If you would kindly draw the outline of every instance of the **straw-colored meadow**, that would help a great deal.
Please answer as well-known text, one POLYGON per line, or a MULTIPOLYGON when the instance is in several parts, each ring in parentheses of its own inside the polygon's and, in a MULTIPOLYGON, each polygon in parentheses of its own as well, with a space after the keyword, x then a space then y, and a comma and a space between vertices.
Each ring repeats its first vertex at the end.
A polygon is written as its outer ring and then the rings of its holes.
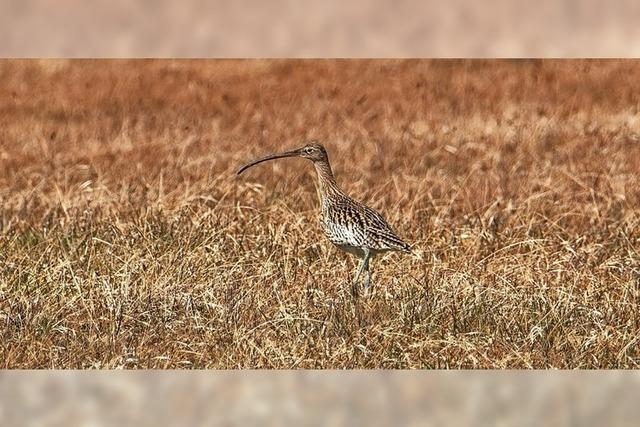
POLYGON ((1 60, 0 65, 0 367, 17 368, 636 368, 640 362, 640 80, 640 61, 288 61, 29 61, 1 60), (358 260, 332 246, 321 233, 313 167, 302 159, 285 159, 259 165, 236 178, 236 167, 258 156, 299 146, 313 137, 325 144, 338 182, 346 193, 380 211, 417 254, 390 253, 373 261, 372 295, 352 297, 349 284, 358 260))

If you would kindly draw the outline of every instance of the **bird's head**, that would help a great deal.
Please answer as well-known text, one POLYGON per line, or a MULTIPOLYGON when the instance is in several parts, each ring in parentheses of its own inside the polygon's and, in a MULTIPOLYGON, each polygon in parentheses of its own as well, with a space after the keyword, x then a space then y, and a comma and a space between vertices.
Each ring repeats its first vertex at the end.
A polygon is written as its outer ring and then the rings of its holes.
POLYGON ((263 162, 276 159, 290 157, 299 157, 310 160, 315 163, 316 162, 328 161, 328 156, 324 147, 316 141, 311 141, 304 146, 296 149, 274 154, 259 158, 246 164, 240 168, 237 172, 238 175, 245 171, 246 169, 263 162))
POLYGON ((328 157, 327 153, 324 147, 316 141, 311 141, 306 145, 296 150, 299 153, 298 156, 312 161, 314 162, 319 161, 326 161, 328 157))

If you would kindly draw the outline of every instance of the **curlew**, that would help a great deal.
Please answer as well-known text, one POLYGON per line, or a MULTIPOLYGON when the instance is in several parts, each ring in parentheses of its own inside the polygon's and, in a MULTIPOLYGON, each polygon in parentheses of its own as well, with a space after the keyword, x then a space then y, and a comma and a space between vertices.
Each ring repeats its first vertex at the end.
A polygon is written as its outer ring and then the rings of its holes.
POLYGON ((352 293, 357 293, 358 280, 363 272, 365 273, 364 288, 367 293, 371 279, 369 267, 370 260, 378 254, 390 251, 399 251, 411 253, 410 246, 401 239, 382 216, 376 211, 352 199, 341 190, 335 180, 325 148, 317 142, 313 141, 304 147, 263 157, 247 163, 236 172, 238 176, 247 169, 262 162, 281 158, 294 157, 300 157, 311 161, 315 167, 318 181, 318 191, 321 208, 321 216, 320 220, 324 233, 330 242, 342 250, 360 258, 360 264, 355 274, 352 284, 352 293))

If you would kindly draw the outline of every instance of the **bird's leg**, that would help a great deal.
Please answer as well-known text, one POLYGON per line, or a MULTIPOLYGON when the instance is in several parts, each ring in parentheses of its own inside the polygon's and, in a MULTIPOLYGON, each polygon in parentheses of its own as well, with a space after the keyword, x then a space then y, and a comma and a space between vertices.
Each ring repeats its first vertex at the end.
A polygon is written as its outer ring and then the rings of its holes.
POLYGON ((354 296, 357 295, 357 288, 358 280, 362 271, 364 268, 364 259, 362 259, 360 263, 359 267, 352 282, 352 293, 354 296))
POLYGON ((353 295, 357 294, 357 288, 358 280, 360 276, 364 269, 368 269, 368 265, 370 253, 370 250, 365 248, 364 251, 364 255, 362 259, 359 267, 353 280, 352 285, 352 292, 355 294, 353 295))
POLYGON ((365 294, 368 293, 369 287, 370 287, 371 275, 369 269, 367 269, 364 283, 365 294))
POLYGON ((364 254, 362 258, 362 262, 360 264, 360 268, 359 268, 355 278, 353 281, 353 290, 358 286, 358 279, 364 270, 367 270, 367 279, 365 282, 365 286, 364 288, 366 292, 368 286, 369 286, 368 282, 369 272, 369 258, 371 255, 371 251, 367 248, 363 248, 364 254))
POLYGON ((371 278, 371 273, 369 267, 369 265, 370 257, 368 252, 367 255, 363 263, 365 263, 365 267, 364 267, 366 274, 365 278, 364 285, 365 294, 367 294, 369 289, 371 278))

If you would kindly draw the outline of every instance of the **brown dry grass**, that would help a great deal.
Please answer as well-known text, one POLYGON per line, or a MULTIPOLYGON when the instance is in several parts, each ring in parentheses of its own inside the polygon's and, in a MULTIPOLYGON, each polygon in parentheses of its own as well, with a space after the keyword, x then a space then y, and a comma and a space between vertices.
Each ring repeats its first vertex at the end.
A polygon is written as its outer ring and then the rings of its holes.
POLYGON ((280 368, 454 368, 582 368, 638 366, 640 329, 640 185, 640 96, 635 85, 640 78, 639 61, 9 61, 0 62, 0 199, 2 203, 0 249, 0 359, 2 367, 113 368, 117 367, 280 368), (348 282, 356 262, 325 241, 316 220, 317 203, 311 166, 298 159, 266 164, 236 179, 232 171, 252 156, 298 145, 311 136, 325 141, 339 182, 349 194, 380 210, 421 256, 388 255, 374 262, 374 294, 368 298, 351 298, 348 282))

